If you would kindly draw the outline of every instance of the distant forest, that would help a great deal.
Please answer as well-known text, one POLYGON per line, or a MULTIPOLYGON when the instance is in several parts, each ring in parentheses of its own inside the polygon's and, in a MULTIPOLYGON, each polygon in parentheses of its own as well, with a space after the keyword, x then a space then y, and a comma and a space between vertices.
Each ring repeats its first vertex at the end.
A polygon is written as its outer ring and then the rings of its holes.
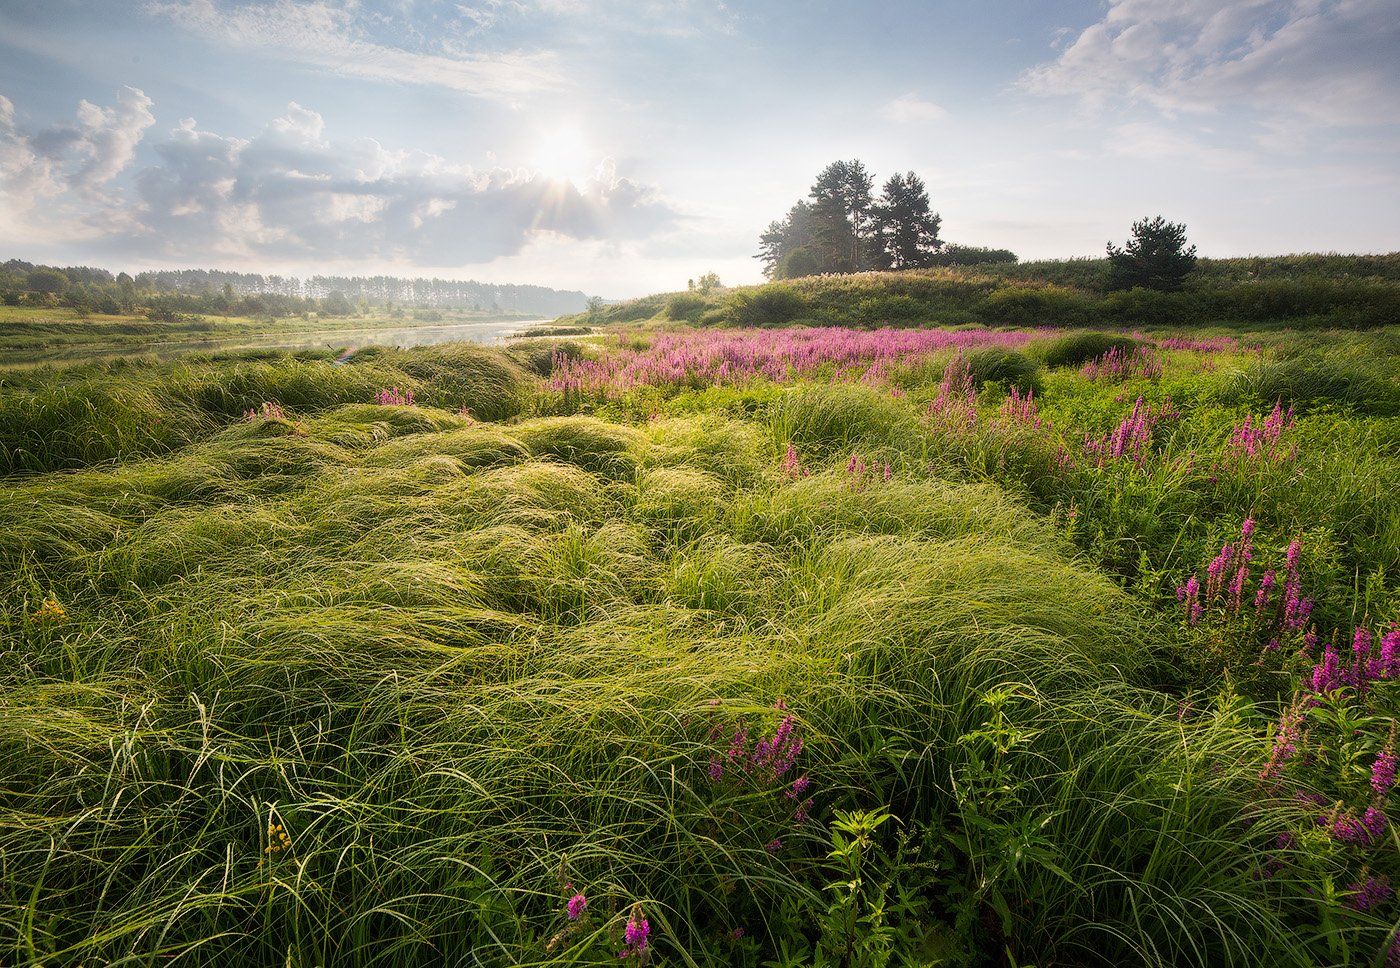
POLYGON ((123 314, 145 309, 159 315, 171 312, 283 316, 315 312, 339 316, 370 309, 420 308, 553 316, 582 311, 589 301, 584 293, 530 285, 498 285, 471 281, 383 276, 313 276, 304 280, 296 277, 204 269, 159 270, 131 274, 84 266, 51 267, 13 259, 0 265, 0 301, 10 305, 62 305, 92 312, 123 314))

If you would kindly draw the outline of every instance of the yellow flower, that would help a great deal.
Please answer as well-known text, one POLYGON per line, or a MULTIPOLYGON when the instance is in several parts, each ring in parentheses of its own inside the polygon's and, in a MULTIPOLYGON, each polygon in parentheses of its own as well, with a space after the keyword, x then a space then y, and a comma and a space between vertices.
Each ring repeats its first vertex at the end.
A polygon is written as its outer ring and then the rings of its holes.
POLYGON ((64 620, 67 616, 66 610, 51 594, 44 601, 39 609, 32 613, 32 619, 38 623, 52 622, 56 623, 64 620))
POLYGON ((270 842, 264 852, 268 854, 276 854, 291 848, 293 842, 285 829, 281 824, 270 822, 267 831, 268 838, 270 842))

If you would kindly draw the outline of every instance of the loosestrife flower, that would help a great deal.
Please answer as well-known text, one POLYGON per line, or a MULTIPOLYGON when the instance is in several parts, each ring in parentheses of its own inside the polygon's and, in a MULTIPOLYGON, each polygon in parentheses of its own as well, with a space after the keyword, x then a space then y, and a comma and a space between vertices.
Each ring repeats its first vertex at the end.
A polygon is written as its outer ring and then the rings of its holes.
POLYGON ((551 389, 564 394, 567 404, 588 397, 611 400, 634 388, 646 386, 732 384, 758 377, 779 381, 809 376, 824 367, 834 368, 838 380, 864 367, 863 382, 880 383, 892 367, 940 352, 963 351, 986 346, 1020 348, 1033 337, 1030 333, 975 329, 955 331, 881 328, 870 330, 841 327, 786 327, 772 330, 692 331, 659 335, 640 348, 621 345, 590 359, 556 357, 549 381, 551 389))
POLYGON ((1365 912, 1390 900, 1394 895, 1387 878, 1383 876, 1370 876, 1364 881, 1353 882, 1348 888, 1347 904, 1356 910, 1365 912))
POLYGON ((1139 347, 1128 351, 1115 347, 1101 357, 1086 364, 1080 374, 1090 381, 1105 380, 1123 382, 1134 376, 1139 376, 1154 380, 1161 376, 1162 364, 1159 356, 1149 347, 1139 347))
POLYGON ((414 406, 414 395, 412 390, 401 391, 396 386, 379 391, 376 395, 375 402, 381 405, 414 406))
POLYGON ((275 402, 264 402, 260 408, 250 408, 244 412, 244 419, 250 423, 260 419, 270 420, 274 419, 281 420, 286 419, 286 415, 281 406, 275 402))
POLYGON ((1201 620, 1203 609, 1199 595, 1200 589, 1198 580, 1194 574, 1187 579, 1185 584, 1177 589, 1177 600, 1185 603, 1188 623, 1193 626, 1197 625, 1201 620))
POLYGON ((1295 422, 1293 409, 1283 410, 1281 402, 1276 402, 1274 409, 1268 416, 1257 422, 1249 414, 1233 430, 1226 443, 1235 457, 1247 461, 1259 461, 1272 462, 1292 457, 1297 449, 1286 451, 1280 447, 1280 441, 1284 433, 1292 428, 1295 422))
POLYGON ((1372 766, 1370 782, 1372 788, 1379 797, 1386 797, 1395 784, 1396 776, 1396 757, 1393 738, 1394 728, 1392 728, 1392 739, 1385 749, 1378 755, 1372 766))
POLYGON ((1177 416, 1170 399, 1166 399, 1161 407, 1156 409, 1145 403, 1140 395, 1136 400, 1132 411, 1111 433, 1097 438, 1086 434, 1084 440, 1084 450, 1097 458, 1098 465, 1102 467, 1114 460, 1127 460, 1141 468, 1150 456, 1154 429, 1164 420, 1177 416))
POLYGON ((1011 422, 1023 424, 1038 428, 1042 426, 1042 419, 1039 414, 1033 390, 1029 390, 1023 398, 1017 387, 1012 386, 1009 394, 1001 409, 1001 415, 1011 422))
POLYGON ((618 955, 624 958, 634 956, 640 957, 647 948, 650 931, 650 925, 646 918, 642 916, 640 905, 634 905, 624 931, 625 948, 618 955))
POLYGON ((967 359, 960 351, 945 367, 937 395, 929 404, 926 413, 931 418, 943 418, 955 425, 960 424, 971 426, 976 420, 976 392, 967 359))
POLYGON ((582 917, 587 907, 587 900, 584 894, 580 892, 573 895, 568 899, 566 906, 567 915, 570 921, 577 921, 582 917))
POLYGON ((795 479, 808 476, 809 472, 801 464, 798 453, 792 444, 788 444, 783 463, 783 471, 787 476, 795 479))
POLYGON ((1342 675, 1339 656, 1330 644, 1325 646, 1323 657, 1314 667, 1311 678, 1311 685, 1314 693, 1324 693, 1332 691, 1342 686, 1342 675))
POLYGON ((1368 807, 1359 819, 1351 813, 1341 813, 1331 822, 1331 833, 1334 839, 1344 844, 1362 847, 1369 846, 1383 835, 1387 825, 1387 817, 1378 807, 1368 807))

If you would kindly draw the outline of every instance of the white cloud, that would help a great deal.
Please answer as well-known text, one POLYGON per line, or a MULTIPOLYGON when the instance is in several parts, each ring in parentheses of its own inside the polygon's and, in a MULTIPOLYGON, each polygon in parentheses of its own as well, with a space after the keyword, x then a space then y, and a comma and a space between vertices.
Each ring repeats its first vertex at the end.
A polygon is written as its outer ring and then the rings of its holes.
POLYGON ((188 31, 229 44, 262 50, 306 66, 334 74, 390 82, 441 86, 492 100, 513 102, 531 95, 561 90, 566 85, 551 53, 514 51, 474 54, 445 45, 438 51, 417 51, 378 42, 368 36, 354 6, 320 0, 305 2, 278 0, 263 5, 229 5, 210 0, 152 0, 145 5, 148 13, 170 20, 188 31))
POLYGON ((1207 144, 1179 130, 1151 122, 1131 122, 1113 128, 1107 149, 1120 156, 1151 161, 1163 161, 1201 171, 1246 173, 1258 170, 1258 159, 1250 152, 1207 144))
POLYGON ((481 263, 517 253, 538 235, 608 242, 642 238, 675 222, 675 212, 650 189, 620 175, 608 160, 579 185, 522 169, 474 169, 426 152, 389 150, 373 139, 331 140, 320 114, 295 103, 249 140, 202 130, 188 118, 153 147, 157 162, 134 173, 134 199, 109 181, 128 164, 150 117, 150 100, 134 89, 125 89, 112 109, 83 104, 76 126, 54 127, 29 137, 17 126, 12 103, 0 97, 0 173, 6 189, 0 224, 14 223, 34 209, 34 233, 92 242, 111 251, 183 260, 216 258, 316 262, 415 262, 433 265, 481 263), (41 196, 58 196, 39 213, 33 203, 41 196))
POLYGON ((920 124, 938 121, 947 117, 948 112, 938 104, 919 97, 916 93, 910 92, 893 99, 881 107, 880 113, 883 118, 897 124, 920 124))
POLYGON ((1093 106, 1120 99, 1149 104, 1170 113, 1207 112, 1240 106, 1263 114, 1295 117, 1315 125, 1390 123, 1400 121, 1400 20, 1394 0, 1180 0, 1168 4, 1152 0, 1113 0, 1102 19, 1084 29, 1054 60, 1025 72, 1020 82, 1024 89, 1041 95, 1077 95, 1093 106))
POLYGON ((69 189, 92 194, 103 188, 130 164, 143 134, 154 122, 151 99, 138 89, 123 86, 114 105, 105 108, 84 100, 79 103, 74 122, 57 124, 29 133, 19 125, 13 103, 0 95, 0 184, 5 190, 5 201, 12 210, 27 210, 37 198, 59 196, 69 189))
POLYGON ((36 152, 29 137, 19 129, 13 104, 8 98, 0 95, 0 188, 4 188, 3 199, 11 204, 5 207, 26 207, 35 198, 58 193, 63 188, 53 176, 51 162, 36 152))
POLYGON ((90 189, 99 187, 110 181, 132 161, 137 147, 145 131, 155 120, 150 110, 153 101, 140 90, 128 86, 121 89, 115 106, 108 108, 101 108, 85 100, 79 104, 77 130, 79 150, 82 160, 73 173, 72 180, 75 185, 90 189))
POLYGON ((0 96, 0 228, 27 239, 84 244, 94 249, 186 261, 219 258, 311 263, 408 262, 439 266, 485 262, 517 253, 539 235, 611 243, 645 237, 676 222, 676 212, 651 189, 619 174, 609 160, 577 184, 524 169, 474 169, 422 151, 391 150, 372 139, 334 140, 327 135, 321 114, 295 103, 250 139, 204 131, 188 118, 152 147, 156 162, 136 171, 130 180, 113 181, 131 165, 138 143, 153 121, 151 100, 135 88, 123 88, 111 108, 81 102, 75 122, 28 132, 19 124, 13 102, 0 96))

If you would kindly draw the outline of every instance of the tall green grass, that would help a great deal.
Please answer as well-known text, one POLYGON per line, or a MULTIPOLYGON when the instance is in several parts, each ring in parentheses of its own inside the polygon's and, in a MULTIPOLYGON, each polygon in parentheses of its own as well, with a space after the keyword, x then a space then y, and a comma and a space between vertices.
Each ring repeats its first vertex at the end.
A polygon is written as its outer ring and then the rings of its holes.
MULTIPOLYGON (((1294 429, 1298 458, 1278 466, 1212 467, 1236 421, 1273 403, 1238 382, 1289 355, 1169 353, 1162 378, 1092 384, 1064 366, 1039 374, 1043 427, 996 419, 1008 376, 988 377, 977 423, 940 423, 926 413, 942 368, 909 366, 892 387, 820 382, 663 391, 589 415, 533 416, 530 379, 505 356, 469 350, 372 354, 357 364, 208 362, 113 376, 170 401, 178 388, 207 425, 106 464, 12 476, 0 484, 0 964, 616 964, 622 923, 638 903, 652 925, 655 959, 676 964, 808 963, 825 938, 836 811, 889 809, 896 818, 872 843, 871 884, 890 883, 885 918, 911 958, 952 964, 1365 964, 1385 942, 1384 918, 1352 916, 1317 893, 1345 859, 1320 850, 1276 876, 1263 876, 1278 836, 1307 822, 1298 802, 1260 786, 1269 698, 1194 656, 1162 589, 1253 514, 1262 552, 1303 531, 1327 622, 1393 609, 1400 517, 1389 487, 1399 462, 1393 416, 1320 394, 1294 429), (811 821, 796 822, 782 786, 712 780, 737 728, 771 734, 783 702, 807 745, 791 775, 811 778, 811 821), (1065 464, 1056 449, 1112 429, 1138 395, 1180 408, 1146 469, 1065 464), (286 419, 236 420, 241 401, 263 394, 288 406, 286 419), (359 392, 397 383, 433 406, 376 406, 359 392), (563 905, 573 890, 587 893, 588 915, 573 925, 563 905), (323 395, 289 396, 330 373, 323 395), (50 595, 67 615, 40 617, 50 595)), ((1310 355, 1312 367, 1358 366, 1359 344, 1310 355)))
POLYGON ((500 351, 459 345, 398 351, 373 349, 353 356, 345 366, 314 355, 276 354, 271 358, 192 358, 173 363, 106 364, 48 371, 26 371, 0 376, 0 473, 74 468, 127 457, 168 452, 202 438, 268 400, 305 414, 355 402, 369 403, 379 391, 393 387, 413 392, 421 402, 451 409, 465 408, 481 419, 496 420, 517 414, 525 402, 527 382, 520 366, 500 351))

